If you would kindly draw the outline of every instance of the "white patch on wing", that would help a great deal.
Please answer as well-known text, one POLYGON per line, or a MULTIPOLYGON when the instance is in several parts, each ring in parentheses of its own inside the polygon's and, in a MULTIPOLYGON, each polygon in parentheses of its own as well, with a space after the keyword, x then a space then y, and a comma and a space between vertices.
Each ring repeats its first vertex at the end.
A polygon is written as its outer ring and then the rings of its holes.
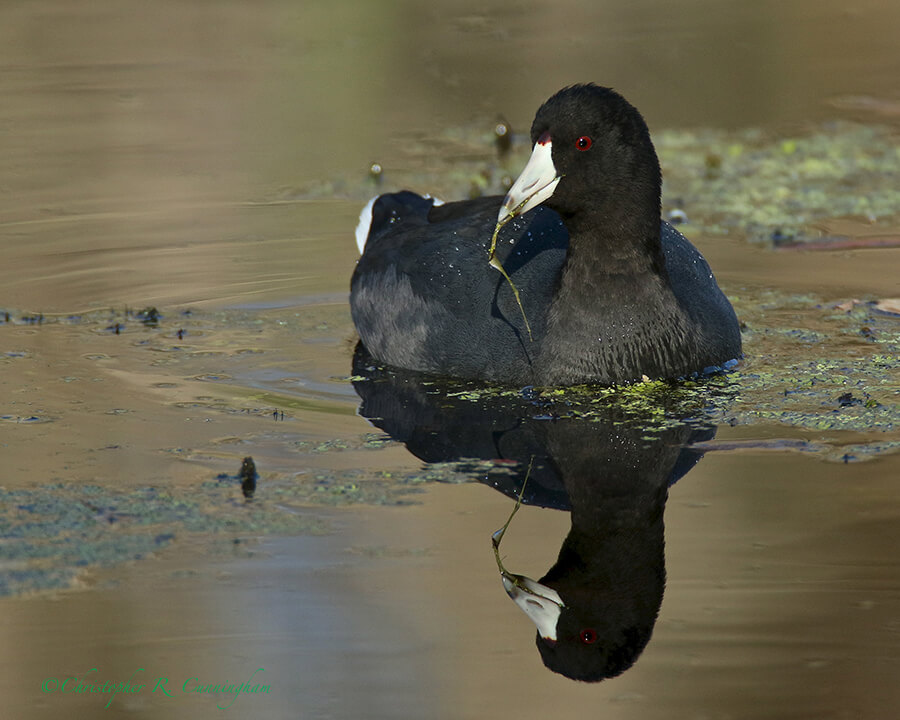
POLYGON ((372 210, 375 202, 379 196, 375 196, 369 200, 362 210, 359 217, 359 221, 355 231, 356 243, 359 249, 360 254, 363 253, 372 222, 372 210))
MULTIPOLYGON (((359 221, 355 231, 356 243, 359 249, 360 255, 364 252, 368 236, 371 230, 373 205, 380 196, 375 196, 369 200, 362 210, 359 217, 359 221)), ((426 194, 423 198, 432 200, 433 206, 438 207, 445 204, 443 200, 426 194)))

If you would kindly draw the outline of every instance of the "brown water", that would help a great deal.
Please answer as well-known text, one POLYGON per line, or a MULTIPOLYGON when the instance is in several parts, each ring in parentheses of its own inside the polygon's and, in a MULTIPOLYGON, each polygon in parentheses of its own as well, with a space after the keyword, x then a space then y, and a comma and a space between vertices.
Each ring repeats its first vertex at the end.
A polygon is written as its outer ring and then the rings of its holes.
MULTIPOLYGON (((0 305, 14 320, 0 325, 0 454, 3 489, 41 492, 50 484, 96 485, 116 494, 153 485, 208 509, 211 499, 194 489, 252 454, 261 470, 259 504, 269 522, 280 514, 315 520, 306 532, 238 532, 177 530, 150 558, 81 570, 74 590, 2 599, 0 678, 5 718, 219 717, 215 698, 180 693, 184 680, 238 684, 260 667, 271 693, 237 698, 232 715, 303 718, 597 715, 612 718, 887 718, 897 716, 900 668, 900 455, 887 452, 898 431, 862 427, 841 431, 764 422, 719 428, 718 447, 673 488, 666 509, 667 590, 652 640, 633 670, 598 685, 575 684, 543 669, 534 648, 534 629, 503 594, 487 539, 511 511, 509 499, 481 485, 427 485, 412 506, 380 507, 375 496, 352 508, 324 509, 301 496, 267 497, 267 482, 283 489, 319 473, 408 472, 421 464, 396 444, 373 452, 362 439, 372 432, 349 382, 352 330, 345 298, 356 250, 350 238, 373 159, 385 164, 385 181, 451 173, 463 145, 443 142, 423 157, 420 147, 449 127, 489 126, 500 113, 524 131, 538 103, 563 84, 590 79, 616 87, 644 111, 652 129, 759 126, 777 139, 834 118, 897 126, 900 4, 870 0, 849 7, 837 2, 552 3, 298 3, 56 2, 8 5, 0 13, 0 305), (41 681, 96 669, 100 681, 168 677, 178 692, 115 697, 41 692, 41 681), (864 444, 886 450, 865 462, 842 464, 823 459, 864 444), (165 314, 162 329, 145 328, 122 310, 153 305, 165 314), (827 445, 831 455, 773 450, 772 439, 827 445), (20 321, 41 312, 42 325, 20 321)), ((898 249, 781 254, 736 237, 693 237, 755 330, 774 322, 834 331, 813 304, 759 310, 767 293, 811 293, 826 303, 900 296, 898 249)), ((510 568, 537 578, 552 564, 569 524, 565 513, 524 507, 504 546, 510 568)), ((849 358, 872 349, 844 335, 834 341, 849 358)), ((121 521, 102 535, 123 538, 129 523, 121 521)), ((749 347, 772 352, 762 331, 749 347)), ((804 344, 796 352, 815 355, 828 349, 804 344)))

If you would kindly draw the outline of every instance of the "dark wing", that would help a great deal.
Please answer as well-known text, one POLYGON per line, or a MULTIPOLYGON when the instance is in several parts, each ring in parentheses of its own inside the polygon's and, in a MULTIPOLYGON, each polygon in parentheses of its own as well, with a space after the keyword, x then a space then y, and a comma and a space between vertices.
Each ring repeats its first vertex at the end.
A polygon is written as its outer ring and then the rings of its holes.
POLYGON ((499 237, 497 255, 519 291, 535 340, 530 341, 518 306, 503 276, 488 264, 488 249, 502 198, 489 197, 432 207, 432 201, 407 192, 379 197, 373 206, 372 225, 365 251, 351 281, 351 310, 361 338, 372 356, 388 364, 427 372, 531 383, 531 363, 543 334, 545 313, 551 299, 569 236, 554 212, 540 208, 508 224, 499 237))

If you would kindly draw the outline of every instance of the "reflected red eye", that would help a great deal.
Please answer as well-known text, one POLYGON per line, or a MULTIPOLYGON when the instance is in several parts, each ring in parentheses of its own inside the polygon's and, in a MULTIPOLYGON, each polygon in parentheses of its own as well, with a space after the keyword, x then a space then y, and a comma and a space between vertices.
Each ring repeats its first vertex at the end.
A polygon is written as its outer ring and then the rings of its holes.
POLYGON ((592 143, 592 139, 587 136, 581 136, 575 141, 575 145, 578 150, 582 151, 586 151, 591 147, 592 143))
POLYGON ((597 634, 595 630, 591 628, 589 628, 581 631, 580 636, 581 641, 585 644, 594 644, 597 640, 597 634))

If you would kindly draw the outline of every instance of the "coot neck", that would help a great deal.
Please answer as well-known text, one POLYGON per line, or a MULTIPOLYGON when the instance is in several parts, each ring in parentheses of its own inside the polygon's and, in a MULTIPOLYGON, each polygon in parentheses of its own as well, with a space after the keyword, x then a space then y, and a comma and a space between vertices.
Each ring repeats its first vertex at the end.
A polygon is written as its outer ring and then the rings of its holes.
POLYGON ((642 276, 655 276, 668 283, 660 237, 660 214, 658 200, 655 204, 605 203, 562 217, 569 234, 569 246, 562 279, 562 283, 583 281, 583 273, 590 274, 596 280, 603 277, 638 278, 642 276))
POLYGON ((561 270, 555 295, 547 315, 547 331, 541 347, 537 384, 564 385, 586 382, 619 383, 646 375, 651 378, 670 377, 678 370, 670 361, 690 335, 688 320, 674 295, 666 269, 661 245, 659 211, 642 213, 631 206, 592 208, 589 214, 579 213, 564 219, 570 235, 566 259, 561 270))

